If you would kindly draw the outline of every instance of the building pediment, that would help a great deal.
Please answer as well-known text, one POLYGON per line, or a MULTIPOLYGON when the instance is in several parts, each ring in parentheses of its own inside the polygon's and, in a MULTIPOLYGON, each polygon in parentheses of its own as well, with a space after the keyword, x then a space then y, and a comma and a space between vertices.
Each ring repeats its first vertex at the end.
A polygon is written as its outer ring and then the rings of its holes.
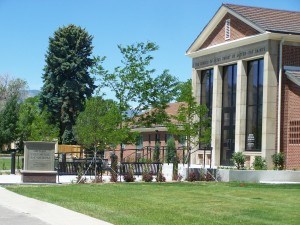
POLYGON ((234 42, 238 40, 243 40, 249 38, 272 33, 289 34, 298 36, 300 32, 299 22, 300 18, 300 12, 295 12, 255 7, 244 6, 229 4, 223 4, 188 49, 186 53, 187 55, 191 55, 202 50, 210 49, 212 47, 234 42))

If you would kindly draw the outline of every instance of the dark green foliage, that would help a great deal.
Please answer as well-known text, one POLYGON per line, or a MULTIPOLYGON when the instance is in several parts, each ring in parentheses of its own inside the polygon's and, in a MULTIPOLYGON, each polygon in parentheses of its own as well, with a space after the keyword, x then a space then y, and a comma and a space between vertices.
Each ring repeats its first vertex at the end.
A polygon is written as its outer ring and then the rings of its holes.
POLYGON ((166 163, 171 163, 176 154, 176 149, 175 140, 172 136, 172 138, 168 139, 167 143, 166 152, 166 163))
POLYGON ((191 79, 189 79, 185 82, 180 82, 177 87, 179 91, 179 93, 176 99, 177 102, 189 102, 189 99, 192 92, 192 83, 191 79))
POLYGON ((110 181, 113 182, 117 182, 118 175, 117 174, 118 168, 117 164, 118 166, 118 159, 117 155, 113 154, 112 154, 110 158, 111 158, 111 167, 112 171, 111 172, 111 176, 110 181))
POLYGON ((158 141, 155 145, 153 156, 153 161, 155 162, 159 162, 160 158, 160 145, 158 141))
POLYGON ((246 159, 244 154, 241 152, 235 152, 234 154, 233 152, 232 158, 233 159, 231 159, 236 166, 238 170, 241 169, 245 168, 244 167, 244 164, 246 159))
POLYGON ((100 97, 93 97, 86 101, 86 107, 84 111, 80 113, 76 121, 76 125, 74 128, 78 142, 82 144, 87 147, 96 147, 103 150, 109 148, 107 147, 115 146, 120 143, 124 140, 128 138, 129 128, 120 128, 119 126, 122 120, 122 117, 120 113, 117 105, 114 101, 110 100, 105 100, 100 97))
POLYGON ((17 139, 17 135, 16 134, 18 117, 19 105, 18 101, 17 96, 12 96, 6 103, 4 108, 0 113, 0 147, 4 144, 9 144, 17 139))
POLYGON ((253 164, 253 168, 256 170, 265 170, 267 169, 266 162, 261 156, 255 156, 255 158, 253 164))
POLYGON ((21 150, 23 141, 52 141, 58 137, 59 132, 57 127, 53 125, 49 124, 48 117, 46 110, 42 111, 39 107, 39 96, 31 98, 27 98, 22 104, 21 103, 18 117, 19 117, 17 124, 17 130, 18 138, 20 145, 21 150))
POLYGON ((279 153, 275 153, 277 154, 272 155, 272 160, 274 165, 274 169, 277 170, 282 170, 284 169, 284 165, 285 157, 283 153, 281 152, 279 153))
POLYGON ((44 83, 41 95, 41 108, 47 107, 51 124, 59 124, 59 134, 60 142, 67 144, 75 143, 75 140, 73 132, 73 126, 79 113, 84 110, 85 99, 90 97, 96 87, 94 84, 94 80, 90 77, 89 72, 90 67, 94 64, 93 58, 91 56, 93 47, 92 42, 93 37, 88 34, 85 29, 83 29, 74 25, 70 25, 59 28, 54 34, 54 36, 49 38, 49 45, 46 57, 46 65, 44 69, 43 79, 44 83))

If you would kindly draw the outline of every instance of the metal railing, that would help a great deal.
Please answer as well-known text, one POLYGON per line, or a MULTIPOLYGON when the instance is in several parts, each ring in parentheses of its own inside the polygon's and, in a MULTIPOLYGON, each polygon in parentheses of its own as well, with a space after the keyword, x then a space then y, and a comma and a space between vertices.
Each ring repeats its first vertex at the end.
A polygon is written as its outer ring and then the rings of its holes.
POLYGON ((124 175, 130 172, 131 169, 134 175, 141 175, 146 171, 151 172, 154 176, 155 174, 156 176, 161 169, 162 165, 160 162, 150 163, 132 162, 122 162, 120 165, 120 170, 119 174, 122 175, 124 175))

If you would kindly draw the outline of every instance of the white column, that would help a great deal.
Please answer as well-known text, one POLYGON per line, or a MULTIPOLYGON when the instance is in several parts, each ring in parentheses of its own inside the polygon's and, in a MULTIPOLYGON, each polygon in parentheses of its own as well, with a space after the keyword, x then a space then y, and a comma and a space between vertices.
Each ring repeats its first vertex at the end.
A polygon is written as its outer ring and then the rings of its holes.
POLYGON ((278 65, 277 59, 278 57, 278 44, 275 42, 269 42, 269 50, 264 56, 264 69, 263 92, 263 101, 262 124, 262 157, 266 159, 268 168, 272 168, 272 160, 271 156, 276 153, 275 143, 276 139, 276 115, 277 111, 276 107, 277 95, 277 75, 276 73, 278 65))
MULTIPOLYGON (((201 89, 200 76, 200 72, 193 68, 192 71, 192 85, 193 95, 197 103, 200 104, 200 97, 201 89)), ((192 164, 196 164, 197 162, 197 151, 194 151, 199 147, 197 146, 192 146, 192 152, 194 152, 190 157, 190 163, 192 164)))
POLYGON ((212 132, 211 137, 212 141, 211 145, 213 149, 212 152, 212 165, 215 166, 219 166, 220 164, 221 141, 221 123, 222 101, 222 79, 221 68, 223 67, 218 66, 214 66, 213 77, 213 90, 212 111, 212 132))
POLYGON ((235 125, 236 123, 235 132, 235 152, 241 152, 245 151, 246 121, 246 107, 247 85, 247 62, 240 60, 237 63, 237 73, 236 94, 236 118, 235 125))

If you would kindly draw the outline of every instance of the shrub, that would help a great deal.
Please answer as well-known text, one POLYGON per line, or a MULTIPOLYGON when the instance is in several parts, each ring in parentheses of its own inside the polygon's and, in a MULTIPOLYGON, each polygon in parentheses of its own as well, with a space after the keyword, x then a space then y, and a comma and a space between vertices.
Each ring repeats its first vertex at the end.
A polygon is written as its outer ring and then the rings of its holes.
POLYGON ((174 157, 176 156, 176 149, 175 142, 174 138, 169 138, 171 139, 168 139, 167 143, 165 161, 166 159, 166 163, 168 163, 168 164, 172 162, 174 157))
POLYGON ((134 182, 135 181, 134 172, 132 167, 130 164, 128 172, 123 177, 125 182, 134 182))
POLYGON ((190 172, 187 179, 189 182, 199 181, 199 179, 198 175, 194 172, 190 172))
POLYGON ((148 170, 148 168, 145 168, 142 175, 142 180, 146 182, 152 182, 153 178, 153 172, 148 170))
POLYGON ((156 162, 158 162, 160 157, 160 144, 157 142, 155 145, 153 157, 153 161, 156 162))
POLYGON ((252 164, 253 168, 256 170, 265 170, 267 169, 266 160, 265 160, 260 156, 255 156, 254 160, 252 164))
POLYGON ((6 170, 6 165, 4 161, 2 165, 2 170, 6 170))
POLYGON ((277 170, 283 170, 284 166, 284 154, 280 152, 281 153, 277 153, 273 155, 272 156, 272 160, 274 165, 274 169, 277 170))
POLYGON ((162 166, 159 170, 158 175, 157 173, 156 181, 159 182, 165 182, 166 180, 166 179, 162 173, 162 166))
POLYGON ((210 174, 212 173, 207 172, 205 175, 205 181, 215 181, 214 177, 210 174))
POLYGON ((267 169, 266 162, 261 156, 255 156, 255 158, 253 164, 253 168, 256 170, 265 170, 267 169))
POLYGON ((92 182, 95 183, 103 183, 103 179, 101 175, 100 177, 99 173, 92 182))
POLYGON ((181 182, 183 178, 184 177, 180 174, 178 174, 177 177, 176 181, 177 180, 179 182, 181 182))
POLYGON ((245 161, 246 159, 242 152, 235 152, 234 154, 233 152, 232 158, 233 159, 231 159, 236 166, 238 170, 241 169, 245 168, 244 167, 245 161))
POLYGON ((144 158, 140 158, 136 161, 142 163, 152 163, 152 160, 150 159, 144 158))
POLYGON ((118 168, 117 163, 118 163, 118 159, 117 155, 113 154, 112 154, 110 158, 111 158, 111 167, 112 171, 111 172, 111 176, 110 181, 113 182, 117 182, 118 177, 117 172, 118 168))

